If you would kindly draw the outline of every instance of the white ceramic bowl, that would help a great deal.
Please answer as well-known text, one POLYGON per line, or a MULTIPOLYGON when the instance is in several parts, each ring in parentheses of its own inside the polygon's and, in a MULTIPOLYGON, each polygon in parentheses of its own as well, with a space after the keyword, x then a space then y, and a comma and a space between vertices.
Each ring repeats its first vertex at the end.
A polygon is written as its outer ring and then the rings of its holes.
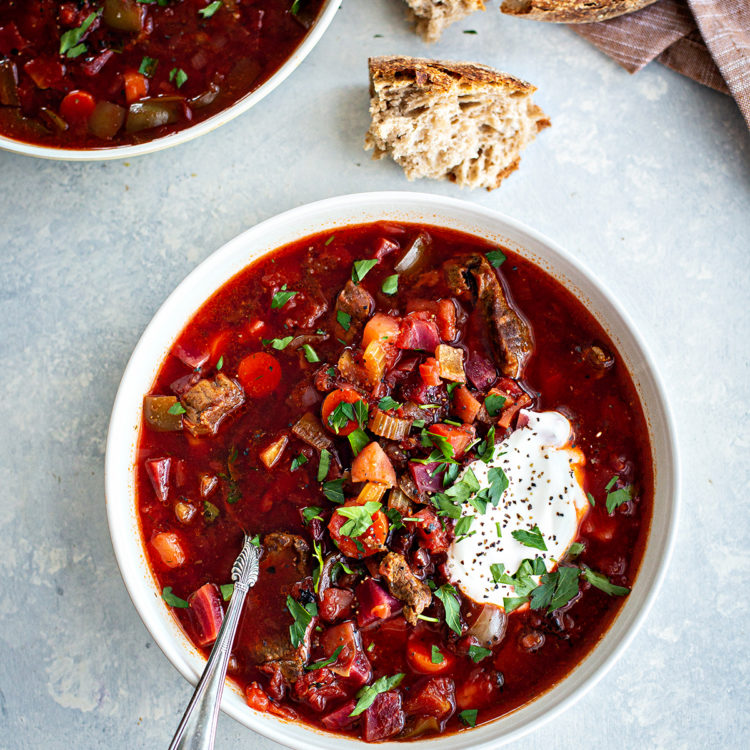
MULTIPOLYGON (((674 434, 667 402, 652 361, 631 321, 610 293, 575 258, 538 233, 499 213, 461 201, 418 193, 386 192, 343 196, 296 208, 259 224, 226 244, 195 269, 167 299, 143 334, 127 366, 113 408, 106 453, 106 495, 110 531, 117 560, 131 598, 150 633, 173 665, 194 685, 203 669, 204 659, 190 643, 162 599, 146 561, 136 513, 134 469, 143 395, 149 391, 158 369, 177 336, 208 297, 253 260, 299 238, 322 231, 332 232, 347 225, 378 220, 420 222, 452 228, 493 240, 532 260, 559 280, 581 300, 605 328, 629 368, 641 398, 649 428, 654 457, 655 501, 649 541, 634 588, 602 642, 564 680, 533 702, 489 724, 452 736, 389 746, 451 750, 499 746, 531 730, 569 706, 596 683, 632 639, 654 599, 663 577, 674 539, 678 497, 678 468, 674 434)), ((237 688, 226 689, 221 708, 249 728, 290 747, 341 750, 368 746, 364 743, 331 735, 250 710, 237 688)))
POLYGON ((205 134, 230 121, 251 108, 283 82, 300 64, 318 42, 330 24, 340 5, 342 0, 325 0, 318 18, 301 43, 279 69, 259 87, 230 106, 207 119, 185 129, 138 145, 127 145, 96 149, 73 149, 57 148, 26 143, 0 134, 0 149, 24 155, 47 159, 66 161, 100 161, 130 158, 158 151, 181 144, 205 134))

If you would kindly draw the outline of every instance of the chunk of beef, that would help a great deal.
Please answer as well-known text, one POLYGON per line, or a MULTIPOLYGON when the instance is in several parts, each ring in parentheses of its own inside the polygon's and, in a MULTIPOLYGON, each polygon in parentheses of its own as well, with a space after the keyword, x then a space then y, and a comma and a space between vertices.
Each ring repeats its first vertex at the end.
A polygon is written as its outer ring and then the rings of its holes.
MULTIPOLYGON (((299 647, 295 648, 291 645, 289 629, 292 619, 286 605, 286 598, 295 591, 295 584, 311 575, 309 545, 301 536, 277 532, 265 535, 262 540, 263 553, 260 562, 259 580, 263 581, 264 586, 250 589, 238 632, 237 648, 245 651, 250 660, 263 667, 264 671, 272 674, 280 672, 286 682, 293 684, 302 673, 309 656, 311 634, 317 619, 313 618, 299 647)), ((312 596, 303 591, 300 600, 304 603, 305 596, 312 596)))
POLYGON ((473 301, 486 323, 489 337, 495 359, 503 374, 515 378, 521 377, 526 363, 533 350, 533 338, 529 325, 514 309, 493 268, 483 256, 475 254, 452 259, 444 263, 444 271, 447 282, 454 294, 461 299, 473 301))
POLYGON ((429 587, 415 576, 403 555, 390 551, 382 560, 379 571, 381 576, 385 579, 392 594, 404 603, 404 618, 412 625, 417 625, 418 617, 431 602, 432 596, 429 587))
POLYGON ((244 403, 244 392, 239 385, 222 373, 218 373, 214 380, 204 379, 200 380, 182 396, 181 401, 182 405, 185 410, 184 425, 195 436, 215 434, 220 424, 225 417, 244 403))
POLYGON ((348 342, 353 341, 359 334, 374 308, 375 304, 371 295, 362 287, 349 279, 337 298, 336 313, 341 312, 352 317, 347 331, 340 326, 343 334, 341 338, 348 342))

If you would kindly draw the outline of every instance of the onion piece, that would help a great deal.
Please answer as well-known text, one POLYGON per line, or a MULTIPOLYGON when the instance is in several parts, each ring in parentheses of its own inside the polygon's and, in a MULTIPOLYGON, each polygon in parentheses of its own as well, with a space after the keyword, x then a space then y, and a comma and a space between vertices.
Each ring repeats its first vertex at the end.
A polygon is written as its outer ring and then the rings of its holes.
POLYGON ((168 411, 178 403, 177 398, 173 396, 147 395, 143 401, 143 410, 145 419, 152 428, 160 432, 177 431, 183 429, 182 414, 174 414, 168 411))
POLYGON ((501 642, 505 635, 507 626, 507 616, 504 610, 493 605, 485 604, 481 612, 467 632, 467 635, 474 636, 480 641, 480 645, 487 648, 491 648, 501 642))
POLYGON ((435 356, 439 365, 439 373, 441 378, 452 382, 465 383, 466 377, 463 366, 463 350, 443 344, 439 344, 435 349, 435 356))
POLYGON ((424 259, 425 254, 431 243, 429 236, 422 231, 414 240, 393 269, 398 273, 406 273, 417 267, 424 259))
POLYGON ((280 459, 288 443, 288 438, 286 435, 282 435, 278 438, 260 453, 259 457, 267 469, 271 469, 280 459))
POLYGON ((328 437, 316 416, 309 411, 302 416, 292 428, 293 434, 309 445, 319 450, 325 449, 330 449, 333 445, 332 440, 328 437))

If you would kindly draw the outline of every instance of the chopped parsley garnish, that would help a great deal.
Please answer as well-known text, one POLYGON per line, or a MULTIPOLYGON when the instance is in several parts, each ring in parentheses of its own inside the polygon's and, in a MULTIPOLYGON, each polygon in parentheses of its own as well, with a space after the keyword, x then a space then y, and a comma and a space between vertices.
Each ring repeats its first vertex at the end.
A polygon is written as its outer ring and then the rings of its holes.
POLYGON ((288 336, 283 338, 263 339, 262 338, 261 343, 265 346, 269 345, 273 348, 280 351, 286 348, 291 342, 293 338, 292 336, 288 336))
POLYGON ((389 395, 380 399, 378 403, 378 408, 383 411, 387 411, 400 408, 402 404, 396 401, 392 398, 389 395))
POLYGON ((463 516, 456 522, 455 528, 456 542, 459 542, 468 537, 476 533, 476 531, 471 532, 469 531, 475 518, 476 517, 470 515, 468 516, 463 516))
POLYGON ((494 417, 498 415, 502 409, 506 401, 504 396, 496 394, 489 394, 485 399, 484 404, 489 416, 494 417))
POLYGON ((349 330, 351 323, 351 315, 339 309, 336 314, 336 319, 339 324, 345 331, 349 330))
POLYGON ((359 284, 374 266, 378 263, 378 259, 370 259, 366 260, 361 260, 355 261, 353 265, 352 276, 351 275, 352 280, 355 284, 359 284))
POLYGON ((331 656, 318 662, 305 666, 304 669, 307 671, 311 671, 322 668, 326 667, 332 664, 337 660, 339 655, 343 649, 343 644, 338 646, 331 656))
MULTIPOLYGON (((451 382, 446 385, 446 389, 449 397, 452 399, 454 390, 458 387, 459 383, 457 382, 451 382)), ((461 424, 457 422, 453 422, 449 420, 445 421, 455 424, 461 424)))
POLYGON ((438 646, 433 644, 431 648, 431 662, 434 664, 442 664, 445 660, 445 659, 438 646))
POLYGON ((317 564, 317 566, 313 573, 314 590, 316 594, 319 593, 320 579, 324 566, 324 562, 321 543, 317 541, 313 541, 313 546, 314 554, 317 564))
POLYGON ((435 595, 443 604, 445 611, 446 623, 457 635, 461 635, 460 610, 458 601, 456 598, 456 591, 454 587, 449 584, 444 584, 435 591, 435 595))
POLYGON ((371 685, 363 687, 357 694, 358 700, 353 710, 350 714, 351 718, 359 715, 372 705, 377 695, 388 691, 398 686, 404 678, 405 673, 399 673, 390 677, 386 676, 380 677, 371 685))
POLYGON ((178 597, 172 593, 172 587, 163 587, 162 596, 163 600, 170 606, 178 608, 185 608, 189 607, 188 602, 178 597))
POLYGON ((362 428, 358 428, 347 436, 349 442, 352 450, 355 456, 371 441, 362 428))
POLYGON ((403 518, 399 511, 394 508, 389 508, 384 511, 389 520, 390 528, 391 531, 395 531, 400 528, 404 527, 403 518))
POLYGON ((67 31, 62 34, 60 38, 59 54, 67 56, 69 58, 75 58, 86 52, 86 45, 81 40, 102 10, 90 13, 79 27, 67 31))
POLYGON ((172 404, 168 410, 168 413, 172 415, 180 415, 186 413, 185 409, 179 401, 172 404))
POLYGON ((495 249, 486 253, 486 258, 494 268, 498 268, 500 266, 505 262, 506 258, 505 254, 499 249, 495 249))
POLYGON ((216 370, 219 371, 222 369, 224 361, 223 355, 222 355, 217 362, 216 366, 216 370))
POLYGON ((585 545, 579 542, 575 542, 570 545, 567 551, 567 557, 571 559, 578 557, 585 549, 585 545))
POLYGON ((295 291, 286 291, 288 285, 282 285, 281 290, 275 293, 272 298, 271 305, 271 309, 280 309, 292 298, 298 293, 295 291))
POLYGON ((604 575, 596 572, 585 566, 582 571, 585 579, 593 586, 610 595, 624 596, 630 593, 630 588, 619 586, 611 583, 608 578, 604 575))
POLYGON ((251 540, 251 544, 258 548, 260 547, 260 542, 259 535, 257 535, 252 539, 251 540))
POLYGON ((494 583, 499 583, 505 571, 505 567, 503 563, 494 563, 490 565, 490 570, 494 583))
POLYGON ((496 522, 496 531, 498 538, 502 538, 502 527, 501 522, 496 522))
POLYGON ((364 428, 369 416, 369 407, 361 398, 358 401, 354 402, 353 406, 355 417, 360 428, 364 428))
POLYGON ((556 571, 542 575, 540 585, 531 593, 531 608, 536 610, 545 609, 550 613, 566 604, 578 594, 580 570, 575 567, 559 567, 556 571))
POLYGON ((492 461, 494 457, 495 445, 495 430, 494 426, 489 429, 485 440, 479 443, 476 450, 479 459, 485 463, 488 463, 492 461))
POLYGON ((395 295, 398 290, 399 278, 399 274, 394 274, 387 277, 384 281, 381 288, 383 293, 387 295, 395 295))
POLYGON ((325 242, 324 244, 325 246, 329 246, 334 240, 335 239, 335 235, 331 235, 325 242))
POLYGON ((292 472, 296 470, 300 467, 308 462, 307 457, 303 454, 299 454, 291 461, 291 470, 292 472))
POLYGON ((203 9, 199 9, 198 13, 205 19, 211 18, 215 14, 222 4, 222 0, 215 0, 203 9))
POLYGON ((511 534, 517 541, 526 546, 544 551, 548 550, 541 531, 536 524, 531 531, 521 530, 512 531, 511 534))
POLYGON ((290 11, 292 15, 297 15, 301 7, 303 0, 294 0, 290 11))
POLYGON ((224 584, 220 586, 220 590, 222 597, 223 601, 229 601, 233 594, 234 590, 234 586, 233 582, 228 584, 224 584))
POLYGON ((331 502, 335 504, 343 504, 344 500, 343 487, 343 479, 337 479, 335 480, 328 481, 323 484, 323 492, 326 498, 331 502))
POLYGON ((478 663, 484 659, 492 654, 492 650, 473 644, 469 646, 469 655, 474 663, 478 663))
POLYGON ((586 494, 588 501, 591 506, 591 507, 595 507, 595 499, 592 494, 589 492, 586 494))
POLYGON ((478 709, 467 709, 462 711, 458 714, 459 718, 463 724, 469 727, 475 727, 478 713, 478 709))
POLYGON ((218 507, 209 501, 204 499, 203 508, 203 517, 207 523, 213 523, 220 514, 218 507))
POLYGON ((294 620, 293 624, 289 628, 291 642, 293 647, 297 648, 303 643, 306 630, 313 618, 318 615, 316 603, 312 601, 303 605, 288 595, 286 600, 287 608, 294 620))
POLYGON ((316 363, 321 361, 318 355, 311 345, 305 344, 301 347, 302 349, 306 360, 310 363, 316 363))
POLYGON ((632 499, 633 490, 632 485, 627 485, 613 491, 609 490, 620 477, 613 477, 609 484, 607 486, 606 506, 607 512, 611 514, 616 508, 632 499))
POLYGON ((497 507, 503 494, 509 485, 509 481, 503 469, 499 467, 492 467, 488 473, 488 478, 490 485, 488 492, 489 499, 494 507, 497 507))
POLYGON ((354 538, 361 536, 373 523, 373 516, 381 507, 381 502, 369 501, 363 505, 347 506, 339 508, 337 512, 348 519, 339 529, 340 534, 354 538))
POLYGON ((144 56, 140 64, 138 71, 141 74, 149 78, 151 78, 159 64, 159 60, 155 58, 144 56))
POLYGON ((330 466, 331 453, 325 448, 321 450, 317 475, 317 482, 323 482, 328 474, 330 466))
POLYGON ((188 76, 183 69, 179 68, 173 68, 169 74, 169 80, 175 83, 177 88, 181 88, 183 84, 188 80, 188 76))
POLYGON ((348 425, 350 421, 354 421, 356 417, 353 404, 345 401, 340 401, 328 417, 328 424, 337 434, 348 425))
POLYGON ((303 508, 302 512, 304 525, 308 525, 313 519, 323 520, 319 514, 321 513, 323 509, 317 506, 309 506, 304 508, 303 508))

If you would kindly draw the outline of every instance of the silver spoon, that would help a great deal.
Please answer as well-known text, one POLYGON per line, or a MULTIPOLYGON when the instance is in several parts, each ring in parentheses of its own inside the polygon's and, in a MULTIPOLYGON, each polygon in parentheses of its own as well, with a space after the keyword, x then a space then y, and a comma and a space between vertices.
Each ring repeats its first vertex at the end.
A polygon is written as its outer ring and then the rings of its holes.
POLYGON ((214 746, 214 740, 227 666, 240 616, 248 590, 255 585, 258 577, 260 549, 251 542, 251 537, 246 534, 242 549, 232 568, 231 577, 234 583, 234 590, 225 616, 201 677, 169 747, 169 750, 211 750, 214 746))

